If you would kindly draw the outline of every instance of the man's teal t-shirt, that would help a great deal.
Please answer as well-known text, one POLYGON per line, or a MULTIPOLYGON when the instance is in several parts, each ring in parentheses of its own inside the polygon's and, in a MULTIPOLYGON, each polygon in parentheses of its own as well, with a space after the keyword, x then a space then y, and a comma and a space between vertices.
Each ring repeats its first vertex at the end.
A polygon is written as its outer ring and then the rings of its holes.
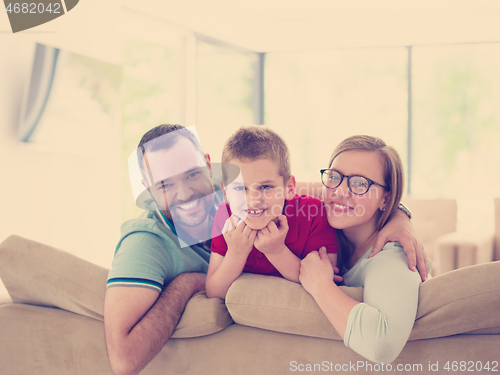
MULTIPOLYGON (((117 245, 111 269, 108 275, 107 287, 118 286, 137 286, 151 288, 161 292, 164 286, 168 285, 179 274, 189 272, 207 272, 210 255, 210 247, 204 247, 199 244, 192 245, 188 247, 181 247, 179 241, 171 223, 167 220, 165 225, 155 212, 154 203, 150 202, 147 210, 138 217, 124 222, 121 227, 121 237, 117 245)), ((212 214, 209 221, 212 222, 212 214)))

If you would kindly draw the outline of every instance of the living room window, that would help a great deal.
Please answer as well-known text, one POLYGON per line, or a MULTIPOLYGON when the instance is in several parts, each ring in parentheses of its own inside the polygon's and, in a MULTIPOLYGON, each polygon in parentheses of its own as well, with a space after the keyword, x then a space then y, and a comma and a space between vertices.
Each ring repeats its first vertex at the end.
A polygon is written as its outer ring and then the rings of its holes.
POLYGON ((293 171, 298 181, 319 181, 319 169, 325 168, 331 153, 336 145, 347 136, 357 134, 368 134, 381 137, 396 148, 403 158, 406 158, 407 130, 407 52, 405 48, 371 48, 279 53, 267 53, 266 58, 265 83, 265 123, 278 131, 285 139, 290 148, 293 171))
POLYGON ((218 162, 221 158, 223 146, 229 135, 241 126, 260 123, 259 93, 260 71, 260 58, 258 53, 246 50, 227 44, 197 36, 196 43, 196 114, 195 122, 186 125, 196 125, 204 151, 210 154, 213 161, 218 162))
POLYGON ((131 153, 136 149, 138 142, 144 133, 151 128, 162 123, 181 123, 183 116, 181 112, 183 100, 182 92, 182 39, 179 35, 172 43, 163 45, 148 41, 136 39, 130 39, 123 44, 123 64, 121 90, 122 132, 122 219, 126 220, 137 216, 142 210, 135 206, 128 171, 128 159, 131 153))
POLYGON ((122 106, 122 219, 126 220, 137 216, 142 211, 134 205, 128 172, 128 158, 137 146, 138 141, 145 132, 155 126, 164 123, 178 123, 188 126, 195 125, 204 151, 209 153, 214 162, 219 162, 223 145, 230 133, 242 125, 259 123, 262 116, 262 66, 260 54, 193 34, 183 34, 170 31, 162 42, 131 38, 125 41, 123 51, 123 72, 121 88, 122 106))
POLYGON ((336 144, 347 136, 361 133, 378 136, 397 149, 404 162, 408 180, 407 191, 414 196, 429 198, 456 198, 459 205, 459 229, 492 231, 483 224, 493 220, 474 220, 482 215, 492 216, 493 196, 500 196, 500 43, 476 43, 471 44, 328 50, 320 51, 278 52, 266 54, 265 87, 265 123, 283 135, 291 150, 293 169, 298 180, 318 181, 318 169, 324 168, 336 144))
POLYGON ((484 214, 493 217, 493 197, 500 197, 500 43, 484 43, 482 44, 468 44, 413 47, 412 56, 412 78, 413 114, 412 138, 413 148, 411 190, 414 195, 429 197, 451 197, 458 199, 460 229, 475 232, 484 229, 484 224, 491 225, 493 220, 476 220, 484 214))
MULTIPOLYGON (((123 166, 126 171, 126 160, 141 134, 154 125, 164 122, 175 122, 196 126, 203 146, 215 162, 219 161, 224 140, 240 125, 265 123, 283 136, 290 148, 294 174, 299 181, 318 181, 318 170, 324 167, 335 145, 347 136, 362 133, 378 136, 397 149, 404 161, 407 178, 407 192, 416 197, 437 198, 456 198, 459 202, 459 229, 483 226, 472 218, 478 215, 491 215, 492 197, 500 195, 500 133, 500 43, 473 43, 467 44, 356 48, 258 53, 197 34, 186 32, 178 34, 168 31, 168 37, 150 41, 131 38, 124 47, 122 94, 123 110, 123 166), (492 187, 485 191, 479 188, 486 184, 492 187)), ((124 172, 124 220, 138 213, 131 199, 128 177, 124 172)))

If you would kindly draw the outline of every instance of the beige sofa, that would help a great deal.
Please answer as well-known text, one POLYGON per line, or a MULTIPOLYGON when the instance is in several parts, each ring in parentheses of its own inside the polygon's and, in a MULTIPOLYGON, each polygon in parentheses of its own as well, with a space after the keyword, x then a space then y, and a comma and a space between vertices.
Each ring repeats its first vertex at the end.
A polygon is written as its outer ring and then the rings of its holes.
POLYGON ((434 246, 435 252, 435 257, 438 261, 440 273, 472 265, 484 263, 494 260, 500 260, 500 198, 493 198, 494 218, 494 230, 493 234, 483 233, 472 234, 468 233, 453 232, 442 236, 436 239, 434 246))
MULTIPOLYGON (((144 370, 142 374, 286 374, 298 372, 356 373, 365 374, 387 371, 395 374, 415 372, 424 373, 460 373, 460 366, 475 369, 486 366, 499 368, 500 328, 500 261, 461 269, 434 278, 422 284, 416 322, 409 341, 397 359, 389 367, 369 362, 345 346, 311 297, 300 285, 278 278, 244 274, 231 286, 225 304, 219 299, 208 299, 200 292, 190 300, 174 334, 162 350, 144 370)), ((0 374, 111 374, 106 349, 102 318, 107 270, 49 246, 12 235, 0 245, 0 275, 13 301, 0 305, 0 374)), ((343 287, 354 298, 362 300, 362 288, 343 287)))
POLYGON ((457 218, 458 206, 455 199, 420 199, 406 196, 403 201, 412 210, 412 222, 419 239, 423 244, 428 257, 432 260, 432 275, 434 276, 459 267, 448 268, 448 264, 454 264, 454 254, 442 252, 440 247, 441 239, 455 232, 457 228, 457 218))

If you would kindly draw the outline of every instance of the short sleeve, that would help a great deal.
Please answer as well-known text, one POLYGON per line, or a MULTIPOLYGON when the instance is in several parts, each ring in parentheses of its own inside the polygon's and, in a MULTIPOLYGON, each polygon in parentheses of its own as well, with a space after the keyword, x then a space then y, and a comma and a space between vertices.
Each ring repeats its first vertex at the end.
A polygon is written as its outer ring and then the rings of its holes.
POLYGON ((390 243, 385 246, 383 251, 372 258, 362 260, 367 263, 364 272, 359 274, 364 278, 364 303, 357 304, 350 312, 344 337, 345 344, 369 360, 387 363, 392 362, 399 354, 409 338, 415 319, 418 303, 419 286, 421 282, 419 274, 409 270, 406 254, 400 246, 390 243))
POLYGON ((158 236, 152 233, 146 232, 135 232, 126 236, 118 245, 108 278, 107 287, 118 286, 136 286, 149 288, 157 290, 161 292, 164 284, 168 284, 174 278, 174 267, 173 260, 168 249, 165 249, 165 242, 158 236))

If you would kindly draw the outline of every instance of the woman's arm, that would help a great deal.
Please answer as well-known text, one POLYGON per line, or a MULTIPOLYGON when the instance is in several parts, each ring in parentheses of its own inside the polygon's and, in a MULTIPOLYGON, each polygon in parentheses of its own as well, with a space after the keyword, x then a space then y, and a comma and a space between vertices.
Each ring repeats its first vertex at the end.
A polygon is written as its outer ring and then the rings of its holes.
POLYGON ((383 252, 376 257, 369 259, 364 274, 364 303, 354 309, 350 314, 344 339, 344 343, 362 355, 377 362, 389 363, 396 359, 406 343, 413 327, 418 305, 418 296, 421 280, 419 275, 409 270, 407 258, 402 248, 397 244, 391 243, 386 246, 383 252))
POLYGON ((418 293, 420 282, 419 275, 409 270, 406 256, 402 249, 392 244, 390 248, 386 249, 376 257, 364 260, 366 264, 366 268, 362 274, 364 290, 364 303, 359 303, 349 298, 333 283, 326 283, 324 276, 316 276, 312 274, 324 275, 323 267, 314 262, 303 261, 304 268, 301 267, 301 281, 305 281, 304 287, 310 292, 334 327, 343 338, 346 345, 369 360, 387 363, 392 362, 400 353, 407 341, 414 323, 418 304, 418 293), (317 278, 311 282, 310 278, 317 278))
POLYGON ((310 252, 302 261, 300 269, 299 280, 307 292, 311 294, 325 315, 342 338, 344 338, 348 317, 351 311, 359 302, 352 299, 344 293, 341 290, 333 281, 334 273, 331 262, 324 247, 317 251, 310 252))

